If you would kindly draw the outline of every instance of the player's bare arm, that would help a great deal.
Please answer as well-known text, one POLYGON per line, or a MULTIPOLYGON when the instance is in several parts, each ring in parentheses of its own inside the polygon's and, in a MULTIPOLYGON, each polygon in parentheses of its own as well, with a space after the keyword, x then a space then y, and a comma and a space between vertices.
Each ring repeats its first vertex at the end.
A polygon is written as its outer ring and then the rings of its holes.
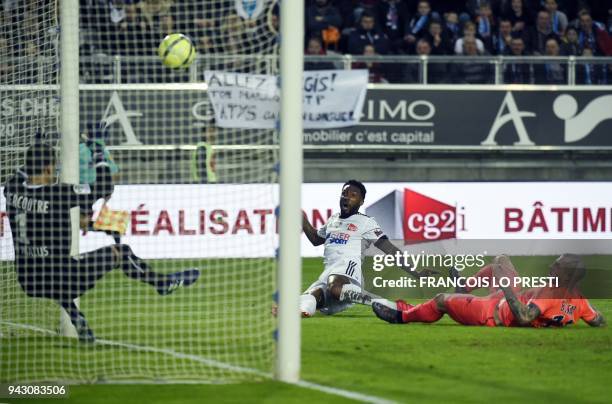
MULTIPOLYGON (((516 320, 520 325, 525 326, 531 325, 532 321, 539 317, 541 313, 540 309, 536 305, 532 304, 525 305, 525 304, 521 302, 513 289, 509 287, 501 287, 507 302, 516 320)), ((505 255, 499 255, 494 260, 492 266, 493 275, 496 277, 502 277, 509 269, 516 271, 509 257, 505 255)))
POLYGON ((317 234, 317 230, 310 224, 305 213, 303 213, 302 227, 305 234, 313 246, 317 246, 321 245, 325 243, 325 239, 321 237, 317 234))
POLYGON ((535 305, 530 303, 531 304, 526 305, 520 302, 518 298, 512 289, 508 287, 502 287, 506 300, 510 308, 518 323, 523 326, 529 326, 536 319, 540 316, 541 312, 539 308, 535 305))
MULTIPOLYGON (((501 287, 505 298, 517 322, 523 326, 529 326, 536 319, 540 316, 541 312, 537 306, 531 303, 526 305, 521 302, 511 287, 501 287)), ((497 258, 493 264, 493 271, 494 275, 500 273, 502 270, 502 264, 497 258)), ((503 258, 507 260, 507 257, 503 258)))

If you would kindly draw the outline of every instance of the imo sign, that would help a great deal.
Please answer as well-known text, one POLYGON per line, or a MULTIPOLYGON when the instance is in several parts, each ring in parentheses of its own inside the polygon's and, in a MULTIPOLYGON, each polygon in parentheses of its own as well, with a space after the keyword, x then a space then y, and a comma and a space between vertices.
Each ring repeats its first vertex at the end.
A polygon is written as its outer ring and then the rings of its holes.
POLYGON ((465 220, 462 207, 458 208, 461 213, 457 213, 457 206, 450 205, 409 189, 405 187, 403 191, 395 190, 366 208, 366 214, 374 217, 389 238, 397 240, 403 239, 406 244, 456 238, 458 230, 465 231, 465 220))

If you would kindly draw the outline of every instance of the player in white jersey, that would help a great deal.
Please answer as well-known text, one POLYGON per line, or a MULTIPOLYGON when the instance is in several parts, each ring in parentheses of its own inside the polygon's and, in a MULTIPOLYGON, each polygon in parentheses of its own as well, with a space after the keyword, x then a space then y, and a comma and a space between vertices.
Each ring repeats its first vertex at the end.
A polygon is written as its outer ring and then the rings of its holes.
MULTIPOLYGON (((365 186, 361 182, 354 180, 349 180, 343 185, 340 201, 340 212, 332 215, 324 226, 317 230, 308 221, 304 214, 303 221, 303 231, 311 243, 315 246, 325 244, 324 257, 324 270, 316 281, 300 297, 300 309, 304 317, 312 316, 318 308, 321 313, 330 315, 344 310, 354 303, 369 304, 374 300, 397 307, 404 306, 404 301, 391 302, 364 290, 362 286, 363 281, 362 270, 362 248, 366 248, 373 244, 387 254, 394 254, 398 250, 387 238, 380 227, 372 217, 359 213, 359 208, 363 205, 366 192, 365 186)), ((408 271, 413 275, 419 277, 419 273, 408 271)))

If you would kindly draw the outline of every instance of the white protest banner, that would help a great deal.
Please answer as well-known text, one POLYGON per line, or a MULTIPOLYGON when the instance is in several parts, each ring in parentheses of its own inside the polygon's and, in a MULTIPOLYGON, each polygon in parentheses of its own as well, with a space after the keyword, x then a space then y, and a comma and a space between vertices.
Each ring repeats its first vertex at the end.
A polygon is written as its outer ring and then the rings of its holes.
MULTIPOLYGON (((214 110, 217 126, 227 128, 262 129, 276 129, 280 108, 280 93, 277 76, 205 71, 205 79, 208 85, 208 95, 214 110)), ((358 125, 366 94, 368 78, 367 70, 323 70, 304 72, 304 129, 337 128, 358 125)))
POLYGON ((368 70, 322 70, 304 72, 304 129, 338 128, 358 125, 367 90, 368 76, 368 70))

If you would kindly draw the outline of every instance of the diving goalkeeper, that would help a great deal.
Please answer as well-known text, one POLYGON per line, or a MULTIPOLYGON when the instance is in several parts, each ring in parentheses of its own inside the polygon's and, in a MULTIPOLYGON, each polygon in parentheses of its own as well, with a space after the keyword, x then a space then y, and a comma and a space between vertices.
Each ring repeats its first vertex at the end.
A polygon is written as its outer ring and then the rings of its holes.
POLYGON ((96 282, 113 269, 120 268, 129 277, 152 286, 161 295, 172 293, 176 288, 193 284, 199 278, 200 270, 193 269, 165 275, 152 271, 147 263, 135 255, 129 246, 122 244, 107 246, 74 258, 70 254, 72 232, 71 228, 70 209, 77 206, 90 206, 95 200, 109 196, 113 189, 109 168, 103 155, 94 155, 97 181, 88 187, 56 183, 56 161, 54 149, 46 144, 34 144, 28 148, 25 158, 25 166, 8 179, 4 189, 8 216, 12 234, 18 283, 28 296, 52 299, 65 309, 81 341, 92 342, 96 339, 84 316, 73 301, 95 286, 96 282), (90 188, 90 192, 86 193, 86 188, 90 188))
MULTIPOLYGON (((586 268, 579 256, 572 254, 564 254, 554 261, 550 267, 549 275, 557 279, 558 285, 522 290, 518 287, 502 286, 485 297, 480 297, 463 293, 443 293, 424 303, 406 308, 395 309, 376 302, 372 304, 374 313, 381 319, 391 323, 410 323, 415 322, 430 323, 438 321, 446 314, 458 323, 464 325, 521 327, 561 327, 575 323, 581 319, 591 326, 601 326, 607 324, 601 313, 594 309, 587 299, 579 291, 578 284, 585 276, 586 268)), ((514 279, 520 276, 507 256, 502 255, 495 258, 493 263, 482 268, 475 276, 481 278, 514 279)))

